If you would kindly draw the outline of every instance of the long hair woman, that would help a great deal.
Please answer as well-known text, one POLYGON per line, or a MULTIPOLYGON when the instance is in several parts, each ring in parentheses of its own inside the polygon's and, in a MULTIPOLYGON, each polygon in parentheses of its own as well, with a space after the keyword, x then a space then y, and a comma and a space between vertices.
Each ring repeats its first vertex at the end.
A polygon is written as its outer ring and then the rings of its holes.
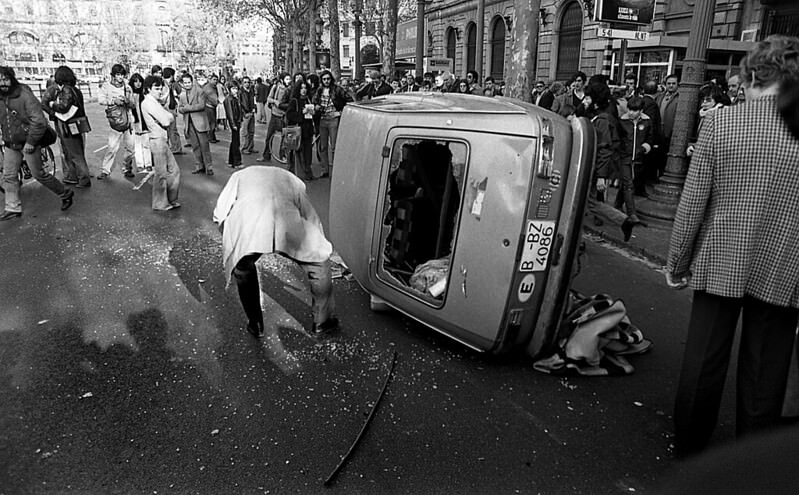
MULTIPOLYGON (((134 73, 129 80, 129 84, 134 94, 133 98, 135 106, 133 109, 134 118, 132 128, 134 135, 134 153, 136 166, 139 172, 152 167, 152 158, 149 143, 149 138, 147 126, 141 115, 141 103, 145 96, 143 87, 144 85, 144 78, 138 73, 134 73)), ((134 177, 133 171, 125 171, 125 177, 134 177)))
POLYGON ((314 179, 312 168, 312 149, 314 130, 314 107, 309 92, 308 84, 304 81, 299 81, 294 84, 290 98, 286 117, 288 125, 299 125, 301 130, 301 144, 299 150, 292 152, 293 170, 296 175, 300 176, 299 168, 302 167, 304 174, 303 179, 309 181, 314 179))
POLYGON ((774 428, 780 423, 799 311, 799 136, 792 116, 779 110, 799 79, 799 37, 772 36, 759 43, 741 62, 741 76, 746 93, 746 104, 719 108, 705 117, 693 154, 674 223, 666 269, 667 285, 679 289, 689 286, 695 291, 675 404, 675 447, 679 456, 701 452, 709 443, 716 424, 739 315, 743 313, 737 368, 736 429, 739 436, 774 428))
POLYGON ((44 97, 45 103, 52 110, 57 133, 60 139, 63 153, 64 183, 73 184, 80 188, 90 187, 91 183, 89 170, 85 155, 85 127, 79 127, 77 122, 83 120, 87 122, 82 92, 77 86, 77 79, 72 69, 67 66, 61 66, 56 69, 54 76, 55 85, 47 91, 52 92, 52 98, 44 97), (55 114, 69 115, 74 107, 74 112, 66 121, 55 114), (68 122, 74 123, 68 126, 68 122), (48 104, 47 100, 53 103, 48 104))

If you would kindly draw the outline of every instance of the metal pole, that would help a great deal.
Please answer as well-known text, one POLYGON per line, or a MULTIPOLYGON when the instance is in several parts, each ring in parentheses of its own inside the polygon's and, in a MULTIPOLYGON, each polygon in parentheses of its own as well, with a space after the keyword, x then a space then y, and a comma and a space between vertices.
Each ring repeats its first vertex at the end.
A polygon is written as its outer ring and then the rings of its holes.
POLYGON ((485 8, 486 0, 478 0, 477 11, 477 23, 476 27, 477 33, 476 38, 475 69, 481 78, 484 76, 483 65, 484 32, 485 26, 484 20, 485 16, 485 8))
POLYGON ((715 0, 696 0, 684 62, 674 125, 664 174, 652 190, 647 201, 643 201, 638 209, 641 214, 650 217, 667 220, 673 220, 678 206, 689 163, 686 152, 689 136, 693 131, 698 112, 698 94, 705 77, 707 48, 712 30, 714 16, 715 0))
POLYGON ((423 75, 424 43, 426 34, 425 29, 425 0, 417 0, 417 12, 416 35, 415 60, 415 68, 416 76, 420 76, 423 75))
POLYGON ((625 62, 628 44, 628 39, 620 39, 619 65, 619 69, 616 79, 620 84, 624 82, 625 74, 625 62))
POLYGON ((355 0, 355 9, 354 13, 355 19, 352 23, 355 31, 355 46, 353 79, 356 79, 360 77, 361 67, 361 30, 362 24, 360 17, 362 11, 361 0, 355 0))

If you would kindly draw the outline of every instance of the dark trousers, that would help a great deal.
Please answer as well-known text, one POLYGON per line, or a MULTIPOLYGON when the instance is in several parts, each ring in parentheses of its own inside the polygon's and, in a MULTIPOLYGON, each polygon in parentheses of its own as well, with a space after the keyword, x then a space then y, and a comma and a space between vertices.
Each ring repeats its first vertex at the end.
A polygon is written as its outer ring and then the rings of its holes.
POLYGON ((265 142, 264 150, 262 155, 265 160, 271 160, 271 150, 270 141, 275 132, 279 131, 283 129, 283 117, 272 114, 271 118, 269 121, 265 142))
MULTIPOLYGON (((292 258, 288 258, 296 262, 305 272, 309 282, 312 301, 313 323, 320 324, 328 320, 332 315, 334 308, 334 303, 332 291, 332 284, 329 260, 322 262, 301 262, 292 258)), ((255 262, 260 258, 261 253, 252 253, 241 258, 232 271, 233 278, 236 282, 240 300, 246 316, 251 324, 263 324, 263 318, 260 301, 260 289, 255 262)))
POLYGON ((675 443, 678 454, 685 455, 699 452, 708 444, 716 425, 739 314, 743 309, 742 328, 737 371, 737 396, 736 431, 739 436, 771 427, 779 423, 793 348, 799 310, 772 305, 749 296, 738 298, 721 297, 702 291, 695 291, 689 327, 675 404, 675 443))
POLYGON ((240 147, 240 138, 239 129, 231 127, 231 143, 229 149, 228 160, 228 164, 232 166, 237 166, 242 164, 242 157, 240 147))
POLYGON ((195 170, 202 170, 207 171, 212 170, 212 158, 209 145, 208 132, 198 131, 190 118, 187 128, 187 137, 191 145, 195 162, 195 170))
POLYGON ((209 141, 216 141, 217 139, 215 132, 216 132, 217 122, 216 108, 206 107, 205 111, 208 119, 209 125, 208 137, 209 141))
POLYGON ((630 216, 636 214, 636 211, 634 199, 635 179, 632 160, 625 160, 620 165, 621 186, 616 196, 614 205, 617 209, 621 209, 622 205, 626 205, 626 213, 630 216))
MULTIPOLYGON (((85 156, 85 146, 84 135, 80 134, 73 136, 69 136, 61 130, 59 133, 63 152, 63 169, 64 179, 68 180, 71 182, 76 181, 81 185, 89 185, 91 181, 88 165, 85 156)), ((56 129, 61 129, 59 124, 56 129)))

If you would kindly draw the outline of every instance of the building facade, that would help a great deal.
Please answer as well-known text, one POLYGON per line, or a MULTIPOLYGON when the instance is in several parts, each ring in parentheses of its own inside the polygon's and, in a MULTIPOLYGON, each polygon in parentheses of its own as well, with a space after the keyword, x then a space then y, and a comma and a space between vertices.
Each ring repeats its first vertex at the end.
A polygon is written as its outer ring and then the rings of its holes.
MULTIPOLYGON (((485 0, 483 44, 483 67, 475 67, 477 40, 477 12, 479 0, 434 0, 426 11, 426 57, 452 58, 455 75, 462 76, 469 70, 477 70, 481 77, 492 76, 498 80, 504 80, 511 51, 514 4, 511 0, 485 0)), ((581 0, 542 0, 538 18, 539 35, 535 78, 547 81, 566 80, 578 69, 590 75, 601 73, 607 50, 611 49, 612 65, 611 79, 618 80, 620 41, 598 37, 598 28, 607 26, 593 21, 593 2, 581 0)), ((719 75, 727 77, 736 72, 741 59, 756 41, 775 33, 799 35, 799 3, 795 0, 717 0, 707 59, 707 77, 719 75)), ((654 21, 647 41, 629 41, 625 59, 625 72, 634 72, 640 81, 653 80, 660 82, 670 73, 680 74, 688 40, 694 0, 656 1, 654 21)))
POLYGON ((214 61, 218 27, 210 23, 198 7, 197 0, 43 0, 29 0, 22 2, 11 0, 0 0, 0 64, 12 66, 20 77, 26 79, 46 79, 60 65, 70 65, 80 79, 89 80, 106 77, 112 63, 124 63, 133 71, 148 70, 154 64, 184 67, 214 61))

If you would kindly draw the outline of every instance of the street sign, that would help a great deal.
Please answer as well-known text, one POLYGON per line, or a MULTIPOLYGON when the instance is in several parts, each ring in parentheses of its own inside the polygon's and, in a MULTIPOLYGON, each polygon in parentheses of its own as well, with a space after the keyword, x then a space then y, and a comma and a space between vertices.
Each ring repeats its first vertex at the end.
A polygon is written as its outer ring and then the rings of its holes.
POLYGON ((434 72, 448 71, 451 72, 453 71, 453 60, 450 58, 427 58, 427 71, 434 72))
POLYGON ((650 34, 648 31, 644 31, 622 30, 599 27, 597 30, 597 36, 601 38, 628 39, 627 40, 645 41, 649 39, 650 34))
POLYGON ((625 24, 648 25, 652 23, 655 9, 655 0, 595 0, 594 20, 598 22, 625 23, 625 24))

